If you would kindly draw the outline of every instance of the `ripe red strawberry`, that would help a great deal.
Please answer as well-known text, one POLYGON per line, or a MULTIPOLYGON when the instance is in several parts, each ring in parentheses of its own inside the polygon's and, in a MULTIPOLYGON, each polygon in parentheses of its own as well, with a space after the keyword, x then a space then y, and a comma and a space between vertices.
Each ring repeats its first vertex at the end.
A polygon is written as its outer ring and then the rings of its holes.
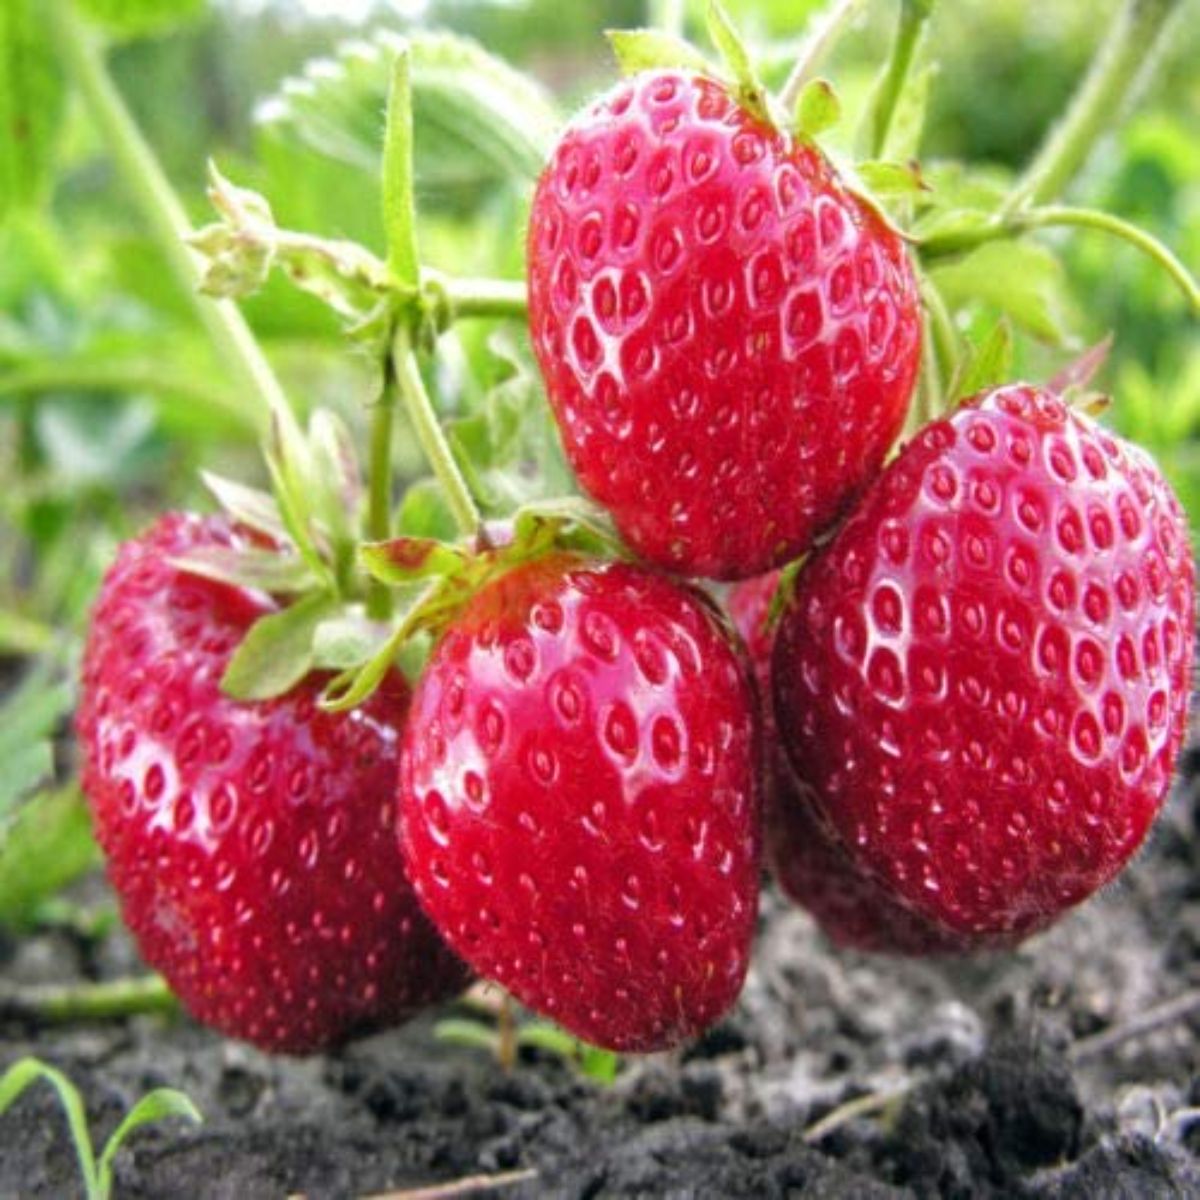
POLYGON ((760 829, 755 777, 757 746, 751 686, 727 634, 702 596, 626 563, 590 564, 573 556, 557 555, 518 567, 481 590, 436 647, 416 692, 400 760, 400 830, 408 868, 419 898, 453 948, 483 975, 499 981, 520 1000, 589 1041, 620 1050, 647 1051, 673 1046, 714 1022, 736 998, 745 975, 757 906, 760 829))
POLYGON ((571 463, 585 489, 610 510, 623 536, 643 557, 681 573, 730 579, 755 575, 797 556, 875 474, 903 422, 918 367, 920 324, 914 280, 901 243, 872 209, 850 194, 819 150, 773 129, 736 104, 722 84, 704 77, 656 70, 625 80, 571 124, 556 148, 535 192, 528 239, 530 319, 533 343, 571 463))
POLYGON ((813 801, 862 870, 877 879, 901 903, 968 946, 1011 941, 1047 925, 1113 877, 1139 847, 1167 791, 1188 702, 1194 603, 1194 574, 1184 514, 1151 460, 1041 388, 1018 385, 989 392, 923 431, 877 481, 854 516, 803 572, 778 631, 773 666, 777 721, 793 768, 811 789, 813 801))
POLYGON ((776 571, 735 585, 728 595, 728 607, 735 625, 747 644, 759 690, 766 755, 765 822, 764 853, 771 871, 783 894, 806 910, 835 944, 843 947, 879 953, 924 955, 958 950, 957 941, 897 902, 883 886, 858 868, 838 839, 819 816, 809 789, 794 777, 777 734, 771 698, 770 674, 773 633, 768 624, 769 608, 779 583, 780 572, 776 571))
POLYGON ((163 973, 191 1014, 225 1033, 273 1051, 307 1053, 404 1019, 463 986, 468 976, 424 917, 404 874, 394 839, 394 788, 399 736, 409 699, 407 684, 396 674, 361 709, 346 715, 327 715, 315 707, 321 684, 313 678, 277 701, 236 704, 217 687, 231 653, 254 620, 277 607, 268 596, 182 574, 168 560, 200 547, 246 544, 226 519, 168 515, 138 540, 125 543, 105 580, 95 609, 85 655, 78 732, 84 756, 83 784, 124 916, 146 960, 163 973))

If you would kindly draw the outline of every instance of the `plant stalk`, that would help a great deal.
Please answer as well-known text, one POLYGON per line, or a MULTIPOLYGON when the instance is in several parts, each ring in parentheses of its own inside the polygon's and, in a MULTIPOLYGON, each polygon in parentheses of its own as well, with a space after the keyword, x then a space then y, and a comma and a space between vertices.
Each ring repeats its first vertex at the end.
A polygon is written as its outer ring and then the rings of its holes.
POLYGON ((800 53, 780 93, 780 103, 786 113, 791 114, 806 84, 815 78, 820 66, 850 22, 855 18, 862 7, 864 0, 834 0, 827 11, 816 19, 815 27, 805 39, 800 53))
MULTIPOLYGON (((391 536, 392 478, 392 451, 396 387, 392 361, 389 357, 384 364, 384 376, 378 399, 372 411, 369 448, 367 534, 370 540, 383 541, 391 536)), ((392 613, 391 591, 382 583, 373 578, 369 581, 366 599, 367 613, 373 620, 386 620, 392 613)))
POLYGON ((179 1006, 177 999, 161 976, 150 976, 74 985, 0 989, 0 1017, 48 1024, 121 1018, 135 1015, 176 1012, 179 1006))
POLYGON ((115 86, 95 36, 86 28, 69 0, 53 0, 47 7, 60 56, 87 101, 88 111, 103 134, 121 176, 166 257, 177 280, 190 297, 220 356, 232 365, 256 402, 259 428, 266 428, 272 415, 281 420, 294 421, 284 391, 240 311, 231 301, 212 301, 198 294, 198 261, 183 240, 192 232, 187 216, 163 170, 115 86))
POLYGON ((472 318, 509 318, 524 319, 528 309, 527 293, 524 282, 481 278, 462 278, 438 276, 434 282, 449 311, 452 320, 472 318))
POLYGON ((870 145, 872 158, 881 158, 884 154, 895 110, 933 7, 933 0, 902 0, 899 20, 886 71, 872 104, 870 116, 870 145))
POLYGON ((1032 230, 1057 227, 1076 227, 1102 231, 1126 241, 1158 264, 1176 283, 1196 315, 1200 317, 1200 285, 1182 261, 1164 244, 1147 232, 1111 214, 1096 210, 1056 205, 1048 205, 999 216, 994 220, 977 228, 940 238, 934 237, 922 243, 920 248, 922 260, 926 263, 957 256, 988 242, 1013 237, 1032 230))
POLYGON ((482 518, 454 457, 424 384, 413 351, 411 333, 402 327, 392 343, 391 368, 418 440, 434 473, 440 484, 454 519, 462 533, 468 536, 476 536, 481 532, 482 518))
POLYGON ((1060 196, 1085 163, 1098 139, 1116 124, 1154 56, 1170 17, 1180 8, 1183 0, 1126 0, 1061 120, 1054 126, 999 211, 1006 217, 1028 206, 1039 204, 1060 196))

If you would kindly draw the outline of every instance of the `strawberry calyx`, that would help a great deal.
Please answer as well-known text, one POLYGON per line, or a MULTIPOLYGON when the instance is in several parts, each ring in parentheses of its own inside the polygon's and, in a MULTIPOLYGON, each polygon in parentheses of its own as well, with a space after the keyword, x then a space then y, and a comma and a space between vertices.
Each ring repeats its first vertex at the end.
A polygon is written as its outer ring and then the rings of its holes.
POLYGON ((406 667, 417 671, 430 640, 436 641, 479 591, 516 566, 564 552, 605 559, 629 557, 605 513, 593 504, 576 496, 533 503, 518 510, 510 521, 490 523, 473 542, 406 536, 362 545, 358 558, 365 573, 396 592, 399 599, 399 618, 386 638, 369 657, 344 669, 327 686, 320 701, 327 710, 338 711, 359 705, 374 691, 398 656, 406 667))

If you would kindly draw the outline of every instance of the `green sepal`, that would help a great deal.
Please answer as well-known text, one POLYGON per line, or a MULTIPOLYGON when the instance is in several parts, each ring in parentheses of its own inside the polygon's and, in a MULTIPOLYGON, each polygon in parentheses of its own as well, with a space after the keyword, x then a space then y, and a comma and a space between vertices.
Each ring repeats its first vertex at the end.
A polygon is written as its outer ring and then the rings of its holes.
POLYGON ((809 81, 802 89, 796 103, 793 130, 796 136, 809 140, 813 140, 837 124, 841 117, 841 104, 835 88, 828 80, 818 78, 809 81))
POLYGON ((285 694, 298 684, 313 668, 315 630, 336 608, 336 598, 328 592, 310 593, 289 607, 262 617, 253 624, 229 661, 221 681, 222 691, 231 698, 244 702, 269 700, 285 694))
POLYGON ((771 122, 768 94, 757 72, 746 46, 720 0, 707 0, 706 24, 709 35, 736 86, 739 102, 761 120, 771 122))
POLYGON ((365 544, 360 548, 359 556, 362 566, 372 577, 390 586, 400 586, 432 578, 461 575, 471 565, 472 557, 462 548, 435 539, 415 537, 400 537, 386 541, 365 544))
POLYGON ((411 81, 411 50, 406 40, 397 38, 393 47, 386 113, 382 173, 383 216, 388 248, 387 266, 396 282, 414 289, 419 285, 420 267, 416 236, 416 208, 414 194, 412 90, 411 81))
POLYGON ((807 560, 806 555, 782 567, 778 581, 767 610, 766 627, 769 631, 775 629, 795 590, 796 581, 807 560))
POLYGON ((915 160, 905 163, 877 160, 857 162, 855 169, 859 179, 876 197, 911 197, 931 192, 931 188, 924 178, 919 165, 915 160))
POLYGON ((686 40, 657 29, 635 29, 631 30, 609 30, 605 33, 622 75, 631 75, 648 70, 680 70, 710 76, 718 75, 715 67, 699 50, 686 40))
POLYGON ((1068 400, 1086 391, 1096 376, 1106 364, 1114 344, 1114 336, 1112 332, 1069 362, 1052 377, 1047 386, 1053 391, 1068 400))
POLYGON ((353 437, 340 416, 332 411, 324 408, 315 411, 310 418, 308 437, 315 514, 322 523, 336 545, 350 546, 355 541, 359 514, 365 493, 363 480, 353 437))
POLYGON ((208 471, 201 471, 201 479, 218 503, 235 522, 279 542, 290 541, 278 503, 270 493, 257 489, 208 471))
POLYGON ((294 552, 253 548, 234 549, 216 546, 200 547, 171 559, 171 564, 181 571, 217 582, 279 595, 304 593, 313 589, 319 582, 306 562, 294 552))
POLYGON ((982 343, 960 363, 946 393, 952 404, 975 395, 988 388, 1006 382, 1011 378, 1014 355, 1014 341, 1011 322, 1003 316, 994 326, 982 343))
POLYGON ((316 670, 342 672, 359 668, 379 652, 390 636, 390 630, 386 624, 368 618, 362 605, 350 605, 318 625, 313 636, 313 665, 316 670))

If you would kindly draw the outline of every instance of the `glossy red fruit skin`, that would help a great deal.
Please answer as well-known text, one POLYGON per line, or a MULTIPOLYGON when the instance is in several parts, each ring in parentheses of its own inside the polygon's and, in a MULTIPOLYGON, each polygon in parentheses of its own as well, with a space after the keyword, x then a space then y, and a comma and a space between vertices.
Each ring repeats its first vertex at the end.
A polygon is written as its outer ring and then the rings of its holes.
POLYGON ((1111 879, 1137 850, 1165 797, 1186 723, 1194 613, 1194 574, 1184 513, 1152 461, 1043 389, 1015 384, 986 393, 924 430, 893 462, 835 538, 806 568, 779 627, 773 663, 777 721, 792 765, 855 862, 916 913, 972 945, 1010 942, 1045 926, 1111 879))
POLYGON ((919 362, 920 321, 913 275, 901 242, 871 209, 852 196, 817 148, 791 140, 736 105, 719 82, 692 75, 654 70, 623 81, 568 126, 540 180, 532 207, 527 250, 531 336, 568 456, 584 489, 611 512, 624 538, 643 558, 681 574, 728 579, 751 577, 794 558, 843 512, 878 469, 904 421, 919 362))
POLYGON ((400 762, 400 831, 408 869, 419 897, 449 944, 481 974, 504 985, 522 1002, 590 1042, 622 1051, 658 1051, 690 1038, 718 1019, 737 997, 745 974, 756 916, 760 849, 760 808, 755 783, 758 747, 750 680, 728 634, 704 597, 628 563, 594 564, 558 554, 513 570, 481 590, 436 647, 415 693, 400 762))
POLYGON ((427 922, 403 873, 394 835, 394 789, 399 737, 410 697, 407 685, 397 673, 360 709, 338 716, 317 709, 321 681, 312 677, 283 698, 256 704, 238 704, 221 694, 218 683, 233 650, 254 620, 277 607, 267 595, 203 580, 176 570, 169 560, 201 546, 243 545, 247 539, 223 518, 170 514, 121 549, 101 588, 87 639, 77 729, 83 757, 83 786, 124 917, 146 961, 160 971, 196 1019, 266 1050, 298 1054, 329 1048, 352 1036, 397 1023, 464 986, 468 975, 427 922))
POLYGON ((835 946, 873 953, 920 956, 953 953, 964 948, 958 939, 921 918, 904 906, 872 877, 856 867, 846 849, 821 818, 806 787, 794 777, 775 726, 770 678, 774 633, 769 622, 770 607, 780 582, 780 570, 732 586, 726 603, 735 626, 747 645, 759 693, 765 749, 765 812, 764 857, 775 881, 791 902, 805 909, 835 946))

